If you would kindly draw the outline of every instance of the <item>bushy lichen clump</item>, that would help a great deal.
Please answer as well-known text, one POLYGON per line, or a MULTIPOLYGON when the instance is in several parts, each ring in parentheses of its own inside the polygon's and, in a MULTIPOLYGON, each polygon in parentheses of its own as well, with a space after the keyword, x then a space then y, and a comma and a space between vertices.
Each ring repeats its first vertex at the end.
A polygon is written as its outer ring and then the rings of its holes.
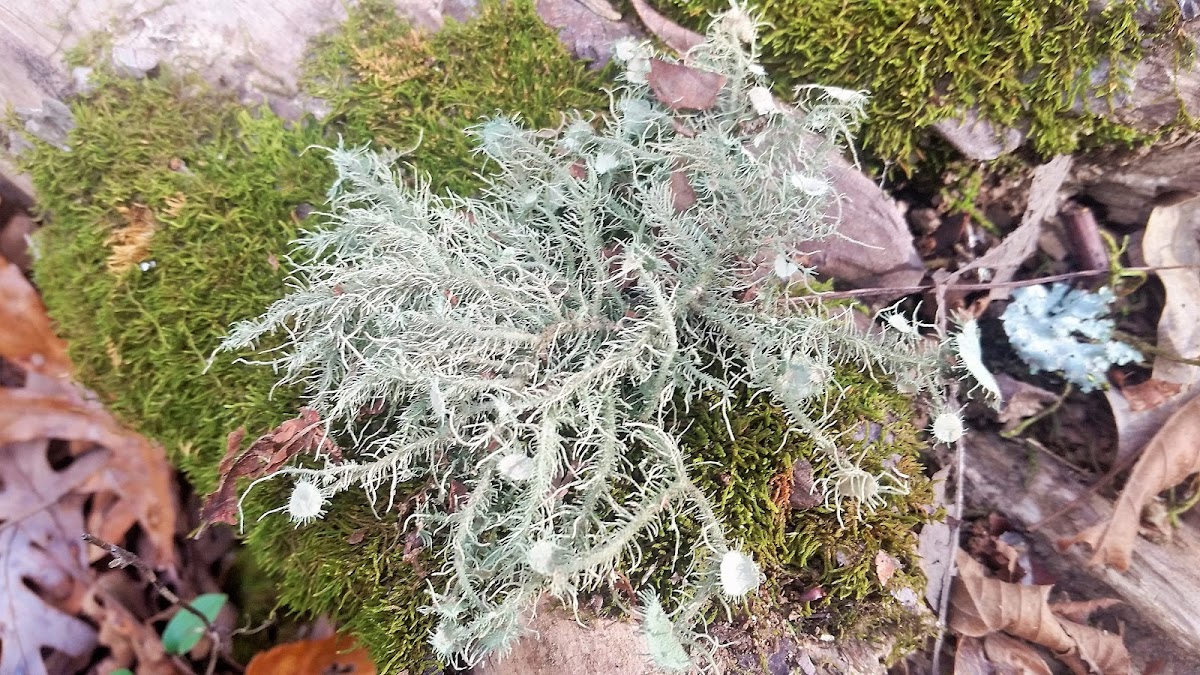
MULTIPOLYGON (((641 538, 688 518, 697 525, 670 599, 675 630, 652 630, 651 653, 673 656, 700 645, 691 631, 710 604, 741 597, 759 584, 759 565, 734 540, 742 523, 724 521, 683 449, 680 421, 695 407, 720 415, 731 438, 749 431, 747 388, 779 407, 788 434, 804 435, 814 447, 818 494, 840 527, 913 491, 912 457, 869 457, 834 434, 845 386, 835 379, 836 368, 849 363, 936 401, 942 394, 941 352, 899 316, 880 330, 863 330, 847 308, 797 302, 792 293, 809 275, 790 260, 796 248, 836 233, 836 223, 825 216, 833 194, 823 163, 861 115, 862 95, 851 90, 808 88, 798 109, 772 101, 752 52, 754 23, 737 10, 715 21, 708 41, 689 52, 687 67, 634 42, 617 46, 626 69, 606 121, 573 111, 554 129, 529 131, 502 115, 475 128, 479 149, 497 166, 478 197, 438 195, 420 180, 399 180, 393 156, 340 147, 329 152, 339 175, 330 196, 329 225, 304 234, 294 268, 296 289, 258 319, 239 323, 224 344, 227 349, 247 349, 268 334, 285 333, 284 348, 269 355, 283 382, 306 384, 309 404, 349 441, 351 456, 283 469, 279 474, 328 498, 358 487, 382 510, 391 510, 413 481, 425 482, 414 519, 437 561, 431 610, 439 621, 431 643, 445 658, 473 663, 512 644, 525 613, 547 592, 570 603, 613 582, 623 561, 641 564, 641 538)), ((650 616, 661 605, 650 589, 641 589, 650 616)), ((724 458, 730 471, 740 471, 736 458, 724 458)))
MULTIPOLYGON (((284 293, 283 274, 275 269, 309 204, 319 205, 332 174, 321 152, 302 152, 312 143, 375 141, 381 145, 420 146, 406 158, 429 172, 434 190, 468 192, 481 185, 474 172, 484 165, 460 128, 495 109, 519 113, 534 126, 558 123, 560 107, 606 108, 601 79, 571 60, 525 2, 484 6, 481 19, 427 39, 412 35, 393 15, 370 3, 315 51, 308 75, 312 89, 330 100, 336 114, 327 123, 290 126, 263 110, 249 114, 195 82, 164 77, 135 83, 102 75, 94 93, 73 101, 77 123, 70 154, 39 143, 24 159, 38 186, 48 223, 38 242, 42 255, 35 272, 61 330, 69 337, 81 377, 100 392, 125 420, 160 440, 201 491, 211 488, 226 432, 242 424, 255 434, 294 413, 294 391, 278 390, 268 398, 275 376, 267 370, 235 366, 222 356, 203 374, 204 361, 231 319, 249 315, 284 293)), ((376 519, 362 497, 343 493, 326 506, 337 515, 297 530, 284 519, 267 519, 253 528, 248 543, 260 566, 278 580, 282 604, 301 613, 328 613, 361 637, 385 672, 420 672, 431 657, 425 639, 435 622, 416 610, 426 599, 422 577, 437 561, 393 521, 376 519)), ((760 399, 731 402, 728 418, 745 436, 735 451, 732 443, 684 443, 699 484, 714 492, 721 519, 764 522, 763 539, 775 542, 781 529, 770 519, 779 479, 766 488, 756 482, 776 469, 781 411, 760 399), (743 470, 727 485, 709 462, 744 462, 760 454, 771 471, 743 470)), ((888 616, 876 606, 889 600, 860 563, 847 566, 821 552, 836 531, 822 525, 788 546, 809 556, 778 561, 754 530, 743 540, 768 572, 827 585, 830 596, 860 599, 833 605, 839 624, 888 616)), ((853 504, 847 505, 847 527, 880 534, 879 546, 903 561, 910 546, 900 532, 924 495, 916 472, 906 466, 911 494, 889 496, 889 506, 856 520, 853 504)), ((268 485, 246 501, 248 522, 287 499, 285 486, 268 485)), ((812 442, 792 434, 786 456, 825 457, 812 442)), ((809 513, 832 528, 837 516, 832 505, 790 515, 798 529, 809 513)), ((723 428, 725 416, 712 411, 689 428, 723 428)), ((858 393, 876 390, 878 382, 838 376, 858 393)), ((891 455, 870 452, 862 464, 875 473, 891 455)), ((872 398, 865 408, 847 404, 848 417, 881 409, 872 398)), ((830 475, 819 465, 815 479, 830 475)), ((418 486, 401 486, 406 496, 418 486)))
MULTIPOLYGON (((782 92, 794 85, 813 81, 870 90, 872 97, 862 141, 874 156, 906 166, 920 157, 919 134, 931 124, 977 105, 984 118, 1000 125, 1030 125, 1029 138, 1035 150, 1049 154, 1072 151, 1082 144, 1134 139, 1142 133, 1107 121, 1100 116, 1106 96, 1125 88, 1127 72, 1144 51, 1143 40, 1167 37, 1177 22, 1178 13, 1172 3, 1164 3, 1164 15, 1157 26, 1142 29, 1134 16, 1141 2, 1112 2, 1101 12, 1092 11, 1090 0, 973 0, 969 2, 930 2, 926 0, 761 0, 751 4, 770 28, 762 34, 763 61, 782 92), (1087 114, 1078 108, 1083 101, 1091 101, 1087 114)), ((665 4, 684 22, 697 28, 707 23, 709 14, 727 7, 727 0, 669 0, 665 4)))

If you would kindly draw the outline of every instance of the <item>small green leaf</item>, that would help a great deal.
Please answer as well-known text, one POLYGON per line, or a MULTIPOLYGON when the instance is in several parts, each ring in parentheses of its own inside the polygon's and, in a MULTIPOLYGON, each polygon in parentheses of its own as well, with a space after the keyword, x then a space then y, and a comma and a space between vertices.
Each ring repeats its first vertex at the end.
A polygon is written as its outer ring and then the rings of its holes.
MULTIPOLYGON (((197 616, 188 610, 180 608, 166 626, 162 635, 162 644, 167 653, 177 655, 185 654, 193 648, 204 634, 205 626, 197 616)), ((210 622, 214 621, 218 613, 229 598, 224 594, 218 593, 202 594, 190 602, 191 606, 205 616, 210 622)))
POLYGON ((126 668, 116 670, 112 671, 109 675, 135 675, 132 671, 126 668))

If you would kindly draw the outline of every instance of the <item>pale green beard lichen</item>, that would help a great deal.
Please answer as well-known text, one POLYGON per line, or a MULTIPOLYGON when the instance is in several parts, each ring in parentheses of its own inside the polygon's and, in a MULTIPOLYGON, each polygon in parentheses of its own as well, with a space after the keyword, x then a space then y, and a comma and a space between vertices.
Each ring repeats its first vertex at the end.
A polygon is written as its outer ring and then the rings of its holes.
MULTIPOLYGON (((747 388, 777 402, 794 431, 812 439, 837 468, 829 499, 852 500, 856 515, 885 503, 881 495, 907 490, 895 468, 867 474, 827 429, 840 397, 830 375, 847 363, 939 398, 941 351, 900 330, 861 330, 848 308, 801 305, 789 299, 789 282, 757 271, 763 252, 789 250, 837 232, 826 215, 824 158, 858 120, 864 100, 857 92, 808 88, 798 109, 767 112, 751 93, 766 85, 745 43, 744 14, 718 19, 708 41, 688 54, 688 65, 719 79, 712 104, 693 111, 675 110, 652 92, 656 67, 672 63, 641 44, 626 48, 634 74, 613 95, 611 119, 601 125, 575 114, 558 130, 534 132, 500 116, 475 129, 480 149, 497 167, 478 198, 436 195, 420 180, 399 183, 393 155, 341 148, 329 152, 339 175, 330 193, 329 227, 301 238, 292 294, 274 304, 263 318, 237 325, 224 347, 243 350, 270 333, 284 333, 283 349, 271 360, 285 383, 306 384, 313 405, 353 450, 347 461, 284 469, 280 474, 319 485, 324 495, 357 487, 388 511, 403 485, 419 479, 428 485, 414 517, 443 567, 433 575, 434 646, 447 658, 474 664, 520 636, 520 618, 546 592, 573 604, 581 593, 611 585, 622 561, 640 561, 640 537, 682 518, 698 524, 672 603, 682 645, 700 644, 688 631, 712 602, 721 602, 721 560, 739 561, 708 496, 695 482, 673 421, 703 400, 724 414, 747 388), (808 403, 822 393, 826 410, 814 417, 808 403)), ((752 589, 744 574, 730 582, 740 594, 752 589)))

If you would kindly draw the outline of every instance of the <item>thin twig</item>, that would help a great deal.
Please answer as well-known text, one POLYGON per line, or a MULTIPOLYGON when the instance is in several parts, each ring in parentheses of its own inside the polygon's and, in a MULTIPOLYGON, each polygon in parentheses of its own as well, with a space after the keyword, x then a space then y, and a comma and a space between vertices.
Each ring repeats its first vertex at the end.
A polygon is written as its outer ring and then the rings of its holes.
POLYGON ((206 634, 213 640, 205 675, 214 675, 221 641, 215 626, 203 613, 190 603, 181 599, 161 582, 153 569, 137 555, 127 549, 103 540, 89 533, 82 534, 83 540, 106 551, 113 559, 109 564, 110 568, 123 568, 133 567, 156 592, 170 603, 196 616, 202 622, 206 634))
MULTIPOLYGON (((938 289, 938 284, 924 284, 915 286, 877 287, 839 291, 818 292, 807 295, 788 297, 787 302, 806 302, 836 299, 847 299, 880 295, 908 295, 938 289)), ((1103 276, 1109 274, 1109 270, 1081 270, 1074 272, 1066 273, 1024 280, 1016 280, 1004 282, 986 282, 966 284, 952 284, 955 290, 970 291, 1022 287, 1095 276, 1103 276)), ((1156 267, 1125 267, 1123 271, 1136 272, 1152 272, 1182 269, 1200 269, 1200 265, 1177 265, 1156 267)))
POLYGON ((1011 439, 1017 437, 1035 423, 1055 413, 1062 405, 1069 396, 1074 390, 1072 383, 1067 383, 1058 398, 1050 405, 1024 420, 1014 428, 1000 433, 1000 436, 1007 439, 1011 439))

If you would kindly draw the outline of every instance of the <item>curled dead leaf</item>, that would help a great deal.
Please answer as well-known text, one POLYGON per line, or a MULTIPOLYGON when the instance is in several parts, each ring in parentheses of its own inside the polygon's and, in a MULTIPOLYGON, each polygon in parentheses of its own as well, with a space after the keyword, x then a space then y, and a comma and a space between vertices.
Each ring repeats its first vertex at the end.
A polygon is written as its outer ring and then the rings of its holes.
POLYGON ((1007 636, 1001 633, 986 636, 983 640, 983 650, 988 660, 994 665, 1011 667, 1014 673, 1021 675, 1052 675, 1052 670, 1035 648, 1026 643, 1007 636))
MULTIPOLYGON (((1200 200, 1192 199, 1182 202, 1155 208, 1148 219, 1142 240, 1142 251, 1147 265, 1162 268, 1156 273, 1166 291, 1166 298, 1157 331, 1157 347, 1189 359, 1200 355, 1200 323, 1196 319, 1200 303, 1200 200)), ((1155 359, 1153 375, 1156 380, 1179 383, 1188 389, 1200 379, 1200 367, 1159 356, 1155 359)))
POLYGON ((983 638, 1000 632, 1049 648, 1065 662, 1077 657, 1101 675, 1128 675, 1131 667, 1128 653, 1120 636, 1061 618, 1054 613, 1048 599, 1051 587, 1008 583, 985 576, 985 568, 959 548, 955 558, 961 573, 952 586, 950 602, 951 608, 950 627, 961 635, 983 638))
POLYGON ((240 428, 228 434, 226 452, 218 467, 220 479, 217 489, 206 497, 201 508, 202 527, 219 522, 230 524, 237 524, 237 479, 242 478, 259 478, 276 472, 297 454, 310 451, 327 454, 340 459, 340 450, 328 436, 324 424, 314 410, 303 408, 298 417, 283 423, 267 434, 260 437, 239 455, 240 444, 246 432, 240 428))
POLYGON ((632 0, 631 4, 648 31, 669 47, 681 55, 686 53, 704 41, 704 37, 673 22, 653 9, 643 0, 632 0))
POLYGON ((1060 548, 1068 548, 1077 543, 1085 543, 1093 548, 1092 565, 1108 565, 1122 572, 1128 571, 1143 509, 1158 493, 1183 481, 1192 474, 1200 471, 1200 397, 1194 398, 1172 415, 1144 449, 1114 507, 1113 513, 1109 520, 1095 525, 1074 536, 1059 541, 1060 548))

